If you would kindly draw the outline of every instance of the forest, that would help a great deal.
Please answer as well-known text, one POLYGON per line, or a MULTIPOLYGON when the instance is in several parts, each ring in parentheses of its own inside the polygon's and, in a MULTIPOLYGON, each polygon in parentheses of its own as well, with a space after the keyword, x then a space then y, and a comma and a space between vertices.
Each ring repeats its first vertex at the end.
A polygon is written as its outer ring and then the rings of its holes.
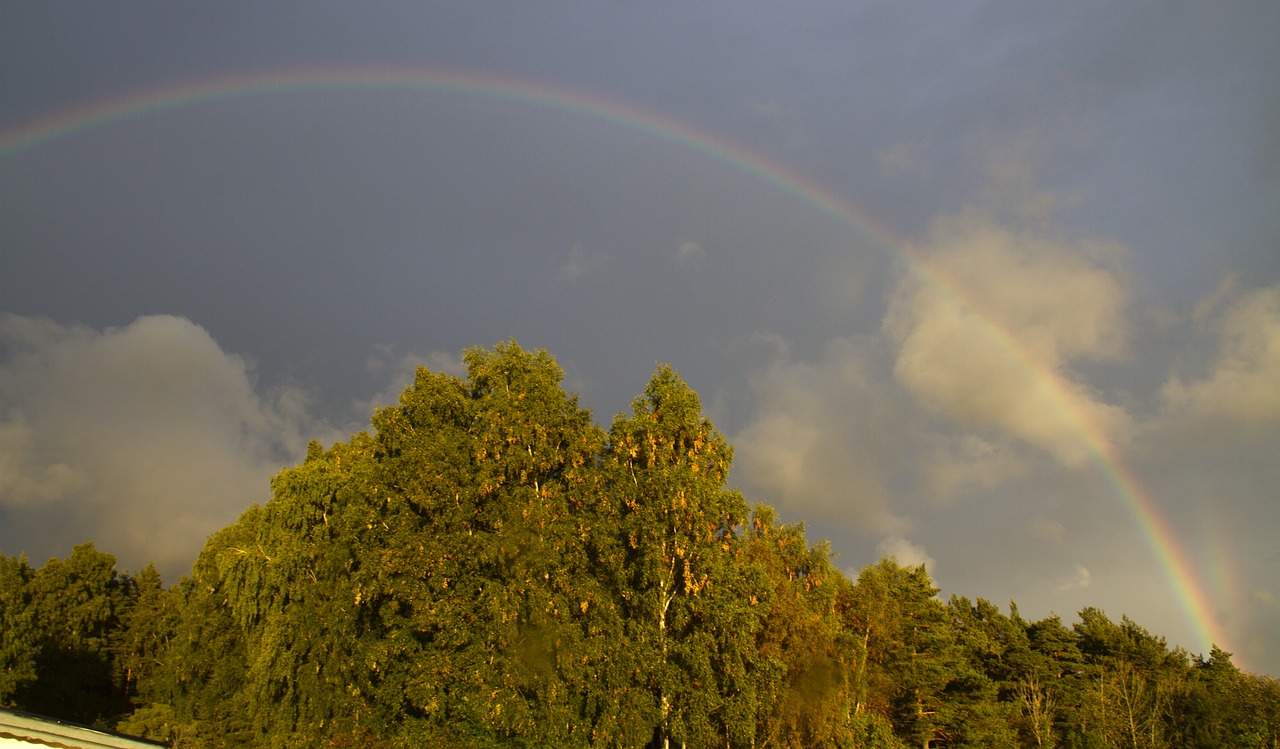
POLYGON ((465 352, 466 377, 420 370, 397 404, 376 410, 369 429, 327 449, 313 441, 303 464, 283 469, 271 482, 271 499, 211 536, 189 574, 167 589, 154 568, 121 572, 113 556, 87 543, 35 569, 26 557, 0 555, 0 705, 164 740, 176 747, 885 747, 1280 747, 1280 681, 1240 670, 1216 645, 1208 654, 1188 654, 1130 620, 1087 607, 1069 624, 1056 616, 1028 622, 1016 608, 958 596, 942 600, 926 569, 883 558, 850 580, 836 568, 829 548, 727 486, 733 449, 703 414, 698 396, 669 366, 658 367, 641 396, 605 430, 562 386, 563 372, 551 355, 510 342, 465 352))

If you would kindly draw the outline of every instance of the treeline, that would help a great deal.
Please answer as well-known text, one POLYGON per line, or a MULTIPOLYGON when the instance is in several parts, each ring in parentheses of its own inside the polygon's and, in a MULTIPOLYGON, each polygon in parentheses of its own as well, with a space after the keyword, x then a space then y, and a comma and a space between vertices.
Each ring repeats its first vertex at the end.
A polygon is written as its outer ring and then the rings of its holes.
POLYGON ((1280 682, 1239 671, 1219 648, 1193 657, 1130 621, 1087 608, 1069 628, 1056 616, 1031 623, 984 600, 940 599, 925 569, 882 559, 850 582, 833 566, 829 550, 725 486, 733 450, 702 413, 697 395, 668 367, 659 369, 633 407, 605 432, 561 385, 562 371, 546 352, 526 352, 513 343, 466 352, 466 379, 420 370, 398 405, 378 410, 371 429, 327 450, 313 442, 305 462, 274 477, 272 500, 211 537, 189 576, 167 590, 151 567, 134 576, 117 572, 113 558, 87 544, 34 570, 25 558, 0 558, 0 704, 170 741, 176 747, 404 746, 515 747, 1272 747, 1280 745, 1280 682))

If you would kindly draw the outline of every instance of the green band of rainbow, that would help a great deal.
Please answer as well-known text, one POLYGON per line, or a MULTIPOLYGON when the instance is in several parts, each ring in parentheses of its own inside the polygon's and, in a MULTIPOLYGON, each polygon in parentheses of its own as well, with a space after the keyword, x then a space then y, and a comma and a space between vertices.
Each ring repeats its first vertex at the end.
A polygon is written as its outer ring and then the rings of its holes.
POLYGON ((929 267, 906 240, 824 188, 785 167, 686 124, 623 104, 544 84, 455 71, 378 69, 338 69, 276 72, 201 81, 140 92, 40 119, 28 126, 0 132, 0 159, 90 130, 128 122, 144 116, 224 101, 287 94, 333 91, 401 91, 419 94, 449 94, 498 99, 576 114, 645 134, 709 156, 767 183, 826 214, 885 249, 919 280, 944 292, 974 320, 1038 382, 1076 432, 1115 490, 1167 577, 1171 589, 1205 653, 1213 643, 1225 647, 1228 641, 1192 562, 1155 500, 1147 493, 1099 425, 1092 422, 1061 374, 1039 363, 973 296, 929 267))

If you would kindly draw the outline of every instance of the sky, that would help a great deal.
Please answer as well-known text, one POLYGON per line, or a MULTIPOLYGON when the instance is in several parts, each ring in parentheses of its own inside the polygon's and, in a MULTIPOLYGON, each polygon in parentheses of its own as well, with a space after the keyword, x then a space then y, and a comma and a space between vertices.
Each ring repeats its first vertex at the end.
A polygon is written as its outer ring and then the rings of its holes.
POLYGON ((0 16, 0 552, 41 562, 90 540, 132 571, 154 561, 168 582, 187 572, 208 535, 270 497, 269 477, 302 459, 309 439, 331 444, 367 427, 373 408, 394 402, 418 365, 458 374, 462 350, 509 340, 550 351, 602 426, 628 407, 659 363, 671 363, 702 397, 705 412, 737 448, 731 484, 829 544, 850 576, 886 554, 927 567, 943 596, 983 597, 1030 620, 1094 606, 1200 654, 1216 642, 1252 671, 1280 675, 1280 70, 1280 6, 1263 3, 766 3, 434 2, 8 4, 0 16))

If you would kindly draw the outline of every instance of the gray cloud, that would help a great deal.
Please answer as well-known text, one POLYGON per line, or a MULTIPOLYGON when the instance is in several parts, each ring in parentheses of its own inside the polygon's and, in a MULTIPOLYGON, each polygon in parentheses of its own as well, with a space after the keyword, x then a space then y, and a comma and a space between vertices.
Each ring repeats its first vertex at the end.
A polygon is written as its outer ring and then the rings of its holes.
POLYGON ((1160 391, 1168 417, 1194 420, 1204 429, 1219 431, 1224 429, 1259 428, 1280 421, 1280 285, 1233 294, 1233 284, 1225 283, 1196 306, 1195 318, 1212 328, 1218 343, 1217 357, 1209 372, 1198 378, 1187 381, 1175 374, 1160 391))
POLYGON ((869 351, 852 340, 838 339, 829 342, 821 361, 808 363, 780 359, 750 379, 757 410, 754 420, 732 438, 736 448, 735 477, 794 517, 834 520, 844 525, 885 533, 903 532, 908 524, 895 508, 890 487, 902 465, 904 433, 896 427, 902 422, 895 410, 900 404, 876 370, 869 351))
POLYGON ((588 253, 580 244, 574 244, 560 266, 556 273, 557 280, 571 284, 575 283, 581 278, 589 273, 595 268, 599 266, 603 259, 601 255, 588 253))
POLYGON ((250 369, 240 357, 224 352, 205 330, 185 319, 168 316, 143 317, 122 328, 99 330, 7 314, 0 316, 0 439, 5 457, 0 464, 0 511, 7 517, 0 535, 6 549, 25 549, 34 557, 64 555, 74 543, 92 540, 133 569, 154 560, 170 580, 187 568, 208 534, 231 521, 250 504, 269 498, 268 480, 281 466, 298 461, 309 435, 325 436, 308 418, 306 397, 296 390, 282 389, 268 398, 256 393, 250 369), (28 523, 43 524, 57 517, 55 534, 29 535, 28 523))
POLYGON ((354 399, 351 411, 363 418, 372 414, 379 408, 399 403, 400 396, 408 386, 413 383, 417 369, 424 366, 431 371, 461 377, 466 377, 466 367, 459 353, 433 351, 425 355, 402 351, 392 343, 375 346, 366 363, 366 370, 374 382, 381 383, 371 397, 354 399))

